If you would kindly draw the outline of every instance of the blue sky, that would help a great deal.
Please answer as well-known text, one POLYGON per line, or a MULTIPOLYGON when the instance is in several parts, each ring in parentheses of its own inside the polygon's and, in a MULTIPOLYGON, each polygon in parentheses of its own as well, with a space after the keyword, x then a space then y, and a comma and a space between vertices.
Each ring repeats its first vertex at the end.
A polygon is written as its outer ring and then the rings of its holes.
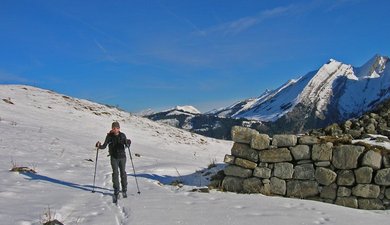
POLYGON ((289 79, 296 78, 318 68, 332 58, 357 66, 361 65, 375 54, 390 55, 390 1, 348 0, 268 1, 254 0, 114 0, 110 1, 42 0, 1 0, 0 5, 0 84, 27 84, 49 89, 72 96, 113 105, 135 112, 149 108, 158 110, 170 108, 176 105, 193 105, 203 111, 229 105, 237 100, 258 96, 266 89, 275 89, 289 79))

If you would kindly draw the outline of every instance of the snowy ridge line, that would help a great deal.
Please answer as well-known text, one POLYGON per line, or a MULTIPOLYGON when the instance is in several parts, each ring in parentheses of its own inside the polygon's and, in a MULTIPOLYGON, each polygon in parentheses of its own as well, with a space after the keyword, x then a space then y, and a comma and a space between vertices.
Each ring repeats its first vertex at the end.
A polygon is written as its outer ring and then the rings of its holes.
POLYGON ((348 118, 357 114, 359 115, 371 109, 374 103, 382 101, 390 96, 388 89, 390 89, 390 73, 388 68, 389 58, 385 56, 376 55, 361 67, 355 67, 332 59, 317 70, 309 73, 295 80, 291 80, 280 87, 272 91, 267 91, 258 98, 252 98, 238 102, 228 107, 209 112, 217 116, 229 116, 235 118, 242 118, 265 121, 275 121, 293 111, 298 104, 314 109, 315 116, 321 119, 325 118, 329 109, 335 109, 338 114, 344 119, 348 118))

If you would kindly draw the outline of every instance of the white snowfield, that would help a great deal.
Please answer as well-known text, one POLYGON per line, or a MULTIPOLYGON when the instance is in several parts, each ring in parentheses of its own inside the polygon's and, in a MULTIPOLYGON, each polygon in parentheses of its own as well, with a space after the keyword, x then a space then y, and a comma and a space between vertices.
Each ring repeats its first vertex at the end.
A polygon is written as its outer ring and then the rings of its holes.
POLYGON ((207 181, 200 171, 216 159, 219 168, 223 167, 221 161, 226 153, 230 152, 232 142, 215 140, 197 135, 138 117, 101 105, 84 100, 76 99, 33 87, 14 85, 0 85, 0 225, 20 225, 41 224, 45 213, 49 207, 54 217, 65 224, 88 224, 99 225, 122 224, 145 225, 164 224, 168 225, 179 224, 197 225, 208 224, 271 224, 276 225, 293 224, 388 224, 390 220, 390 211, 363 211, 312 201, 255 195, 245 195, 212 191, 208 193, 188 192, 194 188, 204 186, 207 181), (95 163, 87 160, 95 160, 96 152, 94 146, 97 141, 103 141, 110 128, 111 123, 117 119, 120 123, 123 131, 132 141, 131 149, 141 191, 138 196, 130 160, 127 164, 129 198, 119 200, 118 206, 112 203, 111 170, 106 150, 99 151, 95 193, 91 193, 95 163), (10 172, 12 162, 18 166, 27 166, 36 170, 37 174, 10 172), (181 188, 169 185, 173 180, 182 180, 186 184, 181 188), (141 156, 136 158, 135 153, 141 156))

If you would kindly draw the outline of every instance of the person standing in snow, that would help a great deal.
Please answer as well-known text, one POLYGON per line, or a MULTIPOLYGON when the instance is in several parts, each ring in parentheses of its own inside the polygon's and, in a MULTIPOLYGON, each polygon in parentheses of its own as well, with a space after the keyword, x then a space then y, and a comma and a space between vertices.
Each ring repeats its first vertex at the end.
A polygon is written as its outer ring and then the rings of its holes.
POLYGON ((112 175, 112 179, 114 191, 114 199, 116 202, 119 192, 119 171, 120 173, 121 182, 122 190, 122 194, 123 198, 127 198, 127 183, 126 162, 126 154, 125 147, 129 147, 131 143, 130 139, 127 139, 125 134, 120 131, 120 124, 117 122, 113 122, 111 131, 107 135, 105 140, 103 144, 98 141, 95 146, 99 149, 105 149, 109 145, 109 152, 112 170, 113 171, 112 175))

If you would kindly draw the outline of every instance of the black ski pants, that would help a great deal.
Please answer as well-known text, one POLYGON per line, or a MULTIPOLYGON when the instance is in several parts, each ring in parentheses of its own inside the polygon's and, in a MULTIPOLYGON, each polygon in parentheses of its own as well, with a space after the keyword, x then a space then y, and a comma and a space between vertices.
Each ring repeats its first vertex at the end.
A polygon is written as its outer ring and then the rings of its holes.
POLYGON ((122 192, 126 192, 127 190, 127 174, 125 169, 126 167, 126 158, 118 158, 110 157, 111 159, 111 165, 113 173, 112 174, 112 179, 114 191, 115 195, 119 193, 119 174, 120 174, 122 190, 122 192))

